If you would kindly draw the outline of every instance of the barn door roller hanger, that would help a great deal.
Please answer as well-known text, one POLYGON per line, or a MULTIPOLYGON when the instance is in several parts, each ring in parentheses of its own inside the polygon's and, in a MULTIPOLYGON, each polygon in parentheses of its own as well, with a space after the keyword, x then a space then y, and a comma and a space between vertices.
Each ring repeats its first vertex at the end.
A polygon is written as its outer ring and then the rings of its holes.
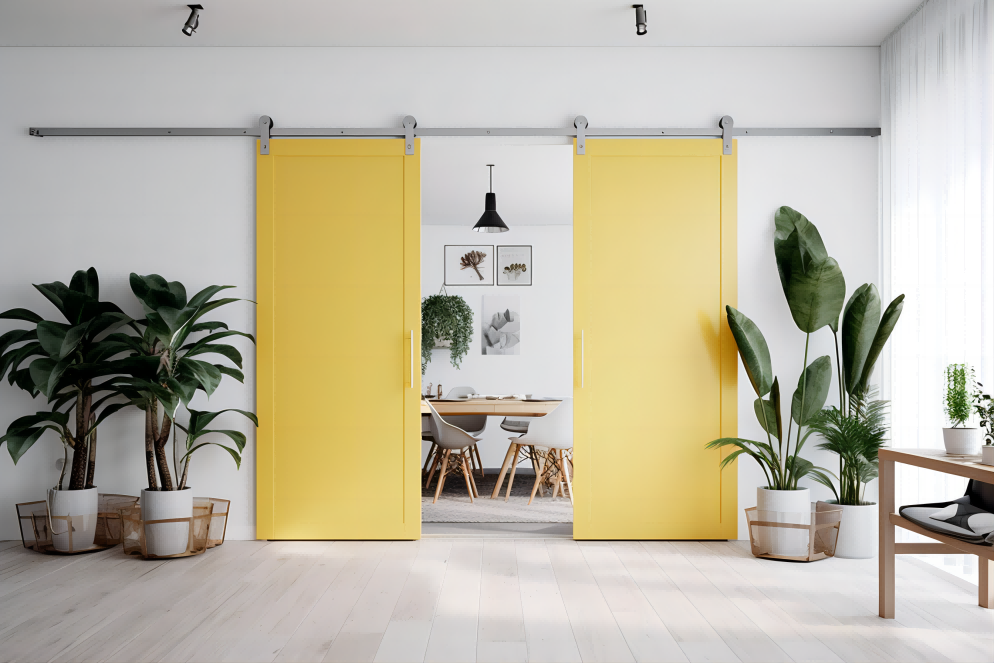
POLYGON ((760 136, 855 136, 875 137, 880 135, 881 128, 735 128, 733 118, 727 115, 721 118, 716 128, 591 128, 585 116, 576 116, 573 127, 553 128, 548 127, 536 128, 517 127, 509 128, 419 128, 414 116, 405 116, 399 128, 277 128, 270 117, 263 115, 254 128, 29 128, 29 135, 40 137, 159 136, 212 136, 251 137, 260 139, 260 154, 269 154, 270 138, 402 138, 405 142, 405 154, 414 155, 414 138, 437 136, 523 136, 576 138, 576 154, 585 154, 586 138, 594 137, 645 138, 649 137, 664 138, 678 137, 717 138, 722 140, 724 155, 732 154, 732 140, 737 137, 760 136))

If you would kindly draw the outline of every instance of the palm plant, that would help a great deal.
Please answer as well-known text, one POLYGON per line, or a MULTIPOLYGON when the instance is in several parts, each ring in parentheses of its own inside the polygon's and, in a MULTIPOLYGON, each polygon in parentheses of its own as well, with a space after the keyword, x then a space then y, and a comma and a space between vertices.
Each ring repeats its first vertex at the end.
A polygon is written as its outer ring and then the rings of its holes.
POLYGON ((811 422, 811 429, 826 440, 817 447, 839 455, 838 487, 824 474, 813 476, 815 480, 831 489, 838 505, 864 505, 865 486, 878 476, 878 452, 885 442, 888 429, 886 422, 887 402, 873 398, 876 390, 869 390, 867 399, 860 394, 853 395, 848 402, 848 412, 834 406, 825 409, 811 422))
MULTIPOLYGON (((221 321, 198 321, 206 314, 222 306, 242 300, 238 298, 213 299, 220 292, 233 286, 210 285, 188 300, 185 287, 180 282, 168 282, 159 275, 140 276, 132 272, 130 279, 131 289, 142 304, 146 318, 132 322, 131 328, 139 335, 113 334, 113 341, 128 346, 132 356, 120 365, 129 371, 129 377, 118 381, 120 389, 129 396, 131 403, 145 411, 145 452, 148 489, 174 490, 184 487, 191 453, 201 446, 194 444, 198 437, 211 432, 220 432, 235 440, 239 455, 245 444, 244 435, 233 431, 203 431, 196 423, 202 419, 204 426, 220 413, 205 413, 191 410, 191 425, 183 431, 187 433, 187 452, 181 455, 175 440, 174 424, 181 404, 188 409, 198 389, 211 396, 226 374, 243 383, 242 356, 232 345, 215 343, 220 339, 237 335, 255 341, 251 334, 230 329, 221 321), (204 355, 220 355, 233 363, 235 368, 217 363, 211 363, 195 358, 204 355), (173 476, 165 448, 172 430, 174 438, 173 476), (158 411, 160 403, 163 409, 161 419, 158 411)), ((256 422, 254 414, 238 411, 256 422)))
POLYGON ((812 432, 809 424, 826 403, 831 381, 831 359, 827 354, 808 363, 810 335, 826 326, 837 331, 845 294, 845 281, 838 263, 828 255, 817 228, 798 212, 786 206, 778 210, 775 217, 774 250, 782 287, 794 322, 805 335, 804 366, 791 400, 786 433, 783 424, 779 380, 773 373, 769 347, 763 335, 754 322, 731 306, 726 306, 727 318, 748 376, 757 396, 753 409, 767 438, 766 442, 739 438, 721 438, 706 444, 707 449, 730 447, 736 449, 723 458, 720 465, 722 469, 743 454, 749 455, 761 466, 771 490, 796 490, 800 479, 808 475, 824 477, 825 471, 799 455, 812 432), (791 439, 795 423, 797 428, 792 447, 791 439))
POLYGON ((7 374, 10 382, 36 397, 43 394, 47 399, 50 409, 14 420, 0 442, 5 442, 14 463, 48 430, 54 431, 62 440, 65 459, 57 488, 62 489, 70 448, 73 452, 68 490, 81 490, 93 487, 96 459, 96 428, 112 414, 128 404, 113 400, 120 395, 113 376, 120 370, 110 358, 121 352, 121 347, 107 339, 106 333, 132 321, 117 305, 99 300, 99 281, 96 269, 75 272, 68 286, 59 281, 33 286, 62 313, 65 322, 50 321, 31 311, 19 308, 0 313, 0 318, 29 322, 33 328, 9 331, 0 337, 0 378, 7 374), (24 362, 32 358, 30 365, 23 367, 24 362))

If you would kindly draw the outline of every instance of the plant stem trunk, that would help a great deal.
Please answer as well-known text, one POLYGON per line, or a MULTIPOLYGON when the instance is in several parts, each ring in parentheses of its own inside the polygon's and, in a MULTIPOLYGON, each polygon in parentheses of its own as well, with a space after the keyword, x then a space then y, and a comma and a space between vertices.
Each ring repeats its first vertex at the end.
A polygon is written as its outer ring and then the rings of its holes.
POLYGON ((94 427, 96 420, 95 414, 91 413, 90 420, 89 443, 88 465, 86 479, 86 488, 90 488, 95 487, 93 483, 94 479, 97 447, 97 431, 94 427))
POLYGON ((145 458, 147 474, 148 490, 156 490, 158 486, 156 478, 154 454, 155 426, 156 409, 153 402, 146 403, 145 416, 145 458))
POLYGON ((69 490, 81 490, 85 488, 88 456, 88 438, 90 415, 91 395, 85 393, 85 389, 89 386, 87 382, 77 395, 76 414, 76 427, 74 437, 74 450, 72 466, 70 477, 69 490))
POLYGON ((69 447, 67 443, 63 440, 64 450, 64 461, 61 470, 60 476, 57 485, 57 490, 63 490, 63 483, 66 471, 66 468, 69 462, 68 455, 69 447))
POLYGON ((846 412, 846 407, 844 397, 845 386, 843 380, 843 374, 842 365, 840 361, 840 356, 838 334, 837 332, 833 331, 835 343, 838 384, 839 386, 839 409, 845 416, 846 412))
POLYGON ((806 377, 807 361, 809 348, 810 332, 806 336, 804 359, 802 364, 801 389, 801 405, 798 414, 798 431, 795 446, 795 457, 789 457, 789 437, 788 440, 788 456, 790 464, 790 470, 791 488, 796 490, 797 480, 793 475, 794 461, 800 445, 801 431, 804 421, 804 411, 806 391, 806 377))
POLYGON ((155 441, 155 457, 158 468, 161 485, 163 490, 172 491, 174 487, 168 461, 168 456, 165 449, 168 439, 171 426, 171 421, 168 414, 164 413, 161 429, 155 441))

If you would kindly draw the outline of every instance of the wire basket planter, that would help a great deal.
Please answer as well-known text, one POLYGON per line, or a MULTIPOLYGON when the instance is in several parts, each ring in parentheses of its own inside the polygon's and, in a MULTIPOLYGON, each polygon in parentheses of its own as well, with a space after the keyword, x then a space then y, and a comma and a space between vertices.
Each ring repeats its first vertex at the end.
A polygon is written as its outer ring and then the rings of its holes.
POLYGON ((139 556, 145 559, 160 559, 185 557, 202 554, 210 547, 208 543, 213 517, 214 502, 209 498, 193 498, 193 512, 191 517, 174 518, 142 521, 141 505, 134 505, 120 510, 122 522, 122 543, 125 554, 139 556), (184 550, 178 553, 159 555, 149 552, 149 539, 174 524, 186 524, 186 545, 184 550))
POLYGON ((98 512, 96 516, 94 543, 90 546, 77 548, 73 543, 74 521, 80 515, 55 516, 51 515, 47 500, 16 504, 16 508, 22 540, 22 546, 46 554, 76 554, 104 550, 120 543, 121 523, 120 509, 137 504, 138 497, 113 494, 98 494, 98 512), (68 543, 68 550, 57 550, 53 542, 53 531, 64 533, 68 543))
POLYGON ((218 498, 194 498, 195 500, 202 499, 206 499, 210 501, 212 505, 212 511, 208 536, 207 547, 211 548, 222 545, 225 539, 227 519, 231 501, 218 498))
POLYGON ((752 554, 760 558, 810 562, 834 556, 840 528, 842 509, 836 505, 817 502, 812 504, 810 513, 791 513, 771 511, 759 511, 757 506, 745 510, 748 522, 750 545, 752 554), (774 554, 774 550, 783 549, 785 541, 792 554, 774 554))

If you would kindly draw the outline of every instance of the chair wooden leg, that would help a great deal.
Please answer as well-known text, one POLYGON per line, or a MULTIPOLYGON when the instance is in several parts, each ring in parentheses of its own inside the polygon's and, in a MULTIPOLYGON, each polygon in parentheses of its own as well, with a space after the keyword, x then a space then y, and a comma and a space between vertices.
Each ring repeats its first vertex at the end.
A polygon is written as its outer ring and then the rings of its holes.
POLYGON ((462 470, 463 476, 466 483, 471 504, 474 503, 474 493, 470 477, 471 473, 467 466, 467 460, 464 454, 460 454, 459 459, 459 463, 462 470))
POLYGON ((570 471, 564 451, 560 449, 560 456, 562 463, 562 468, 566 483, 566 488, 568 489, 571 505, 573 505, 573 491, 571 482, 570 471))
POLYGON ((543 476, 545 466, 548 462, 548 457, 542 461, 540 461, 539 470, 536 474, 536 477, 528 504, 531 505, 536 493, 539 489, 543 476))
POLYGON ((451 450, 446 449, 441 462, 441 466, 439 478, 433 502, 433 504, 437 502, 444 485, 445 480, 448 467, 448 462, 451 450))
POLYGON ((485 477, 485 472, 479 450, 477 445, 473 445, 472 452, 475 453, 477 461, 481 475, 481 477, 485 477))
POLYGON ((508 478, 508 484, 505 495, 505 503, 509 500, 517 465, 517 454, 520 449, 520 445, 515 445, 515 450, 514 461, 511 465, 511 470, 510 474, 508 478))
POLYGON ((496 485, 490 499, 495 499, 499 494, 503 481, 507 471, 508 465, 514 457, 516 461, 517 453, 517 444, 511 443, 505 456, 497 481, 496 485))
POLYGON ((429 488, 431 481, 435 473, 439 467, 442 457, 442 453, 440 453, 440 450, 436 449, 435 456, 425 485, 425 489, 429 488))
MULTIPOLYGON (((476 498, 479 498, 479 493, 477 487, 475 483, 475 479, 473 476, 472 469, 469 473, 469 478, 472 485, 472 490, 476 498)), ((467 466, 469 466, 469 462, 467 459, 467 466)))
POLYGON ((433 460, 437 447, 436 442, 432 442, 431 446, 422 469, 423 476, 428 471, 429 465, 433 460))
MULTIPOLYGON (((540 464, 536 457, 536 451, 534 446, 528 447, 529 451, 529 457, 531 461, 536 476, 538 476, 540 472, 540 464)), ((540 485, 539 488, 539 493, 540 497, 544 497, 544 486, 540 485)))

